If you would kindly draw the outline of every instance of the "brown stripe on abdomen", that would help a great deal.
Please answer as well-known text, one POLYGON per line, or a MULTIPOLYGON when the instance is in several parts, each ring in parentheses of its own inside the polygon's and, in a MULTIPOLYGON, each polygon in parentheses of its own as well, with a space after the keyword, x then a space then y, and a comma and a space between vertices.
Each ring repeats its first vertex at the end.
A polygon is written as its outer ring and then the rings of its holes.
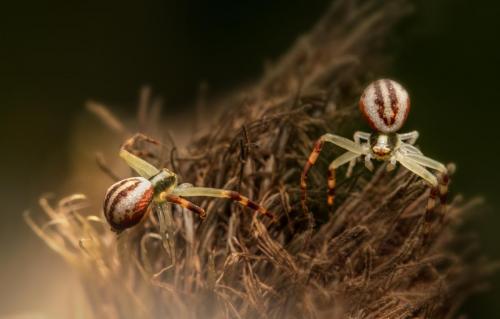
POLYGON ((383 95, 381 89, 381 80, 379 80, 374 83, 375 94, 375 98, 374 103, 378 106, 377 111, 380 119, 382 119, 385 124, 385 125, 389 126, 390 124, 389 120, 386 118, 385 113, 385 105, 383 95))
POLYGON ((397 114, 399 113, 399 103, 394 86, 390 80, 385 80, 385 84, 389 93, 389 97, 391 102, 391 107, 393 114, 391 118, 390 119, 390 124, 388 125, 392 125, 395 123, 397 114))
POLYGON ((148 188, 146 191, 142 196, 137 202, 133 210, 134 214, 143 212, 150 204, 152 200, 154 192, 154 191, 153 187, 148 188))
POLYGON ((115 193, 118 188, 129 181, 130 180, 126 179, 124 180, 123 180, 114 184, 107 192, 105 198, 104 204, 103 206, 104 210, 106 210, 110 199, 114 193, 115 193))
POLYGON ((110 220, 114 220, 114 211, 116 207, 116 206, 122 199, 128 195, 128 193, 132 191, 139 185, 140 181, 135 181, 134 183, 118 193, 114 199, 112 203, 108 212, 110 219, 110 220))

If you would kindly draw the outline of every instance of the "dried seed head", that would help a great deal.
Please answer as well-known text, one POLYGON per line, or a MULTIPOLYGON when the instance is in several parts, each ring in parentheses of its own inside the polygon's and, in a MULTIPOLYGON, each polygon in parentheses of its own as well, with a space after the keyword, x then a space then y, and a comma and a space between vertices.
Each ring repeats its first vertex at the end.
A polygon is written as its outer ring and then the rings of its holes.
POLYGON ((150 181, 142 177, 132 177, 120 181, 112 185, 108 190, 105 196, 105 200, 103 206, 105 218, 114 230, 120 231, 133 226, 140 222, 140 221, 146 213, 149 206, 153 198, 154 190, 150 181))
POLYGON ((370 84, 364 91, 360 99, 359 104, 361 111, 373 129, 383 133, 390 133, 398 131, 402 126, 407 118, 410 107, 410 100, 407 91, 398 83, 389 79, 380 79, 370 84))

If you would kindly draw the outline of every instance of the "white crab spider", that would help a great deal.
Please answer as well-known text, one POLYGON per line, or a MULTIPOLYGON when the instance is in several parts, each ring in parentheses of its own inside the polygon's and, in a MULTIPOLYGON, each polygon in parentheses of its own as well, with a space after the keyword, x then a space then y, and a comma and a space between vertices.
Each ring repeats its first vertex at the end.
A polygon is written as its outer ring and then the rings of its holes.
POLYGON ((203 219, 207 216, 204 209, 188 201, 185 197, 195 197, 202 196, 207 197, 226 198, 234 201, 274 220, 274 215, 264 207, 235 191, 215 188, 186 186, 186 184, 177 185, 178 178, 175 173, 165 168, 159 169, 141 158, 127 151, 127 147, 132 145, 135 140, 143 140, 150 143, 157 144, 155 140, 141 134, 137 134, 126 142, 120 151, 120 157, 141 176, 123 179, 110 186, 106 193, 103 205, 104 216, 114 231, 119 232, 136 225, 142 221, 149 211, 150 206, 170 202, 181 206, 198 214, 203 219))
POLYGON ((374 133, 358 132, 354 133, 354 141, 334 134, 325 134, 319 138, 304 167, 301 177, 302 205, 306 210, 307 180, 307 174, 316 161, 325 142, 330 142, 348 151, 334 160, 329 164, 327 205, 333 206, 334 202, 336 181, 335 172, 337 168, 350 162, 347 174, 349 177, 358 158, 364 157, 365 166, 371 171, 374 167, 371 159, 389 162, 386 169, 391 170, 399 163, 423 179, 432 186, 431 194, 427 207, 428 211, 435 206, 435 198, 439 192, 443 202, 447 193, 448 173, 447 169, 443 164, 423 155, 419 149, 413 146, 419 135, 417 131, 401 134, 396 133, 403 125, 408 115, 410 108, 410 100, 407 91, 398 83, 389 79, 380 79, 370 84, 364 91, 360 99, 359 106, 362 113, 370 125, 375 131, 374 133), (441 186, 436 175, 430 172, 427 168, 437 171, 442 175, 441 186))

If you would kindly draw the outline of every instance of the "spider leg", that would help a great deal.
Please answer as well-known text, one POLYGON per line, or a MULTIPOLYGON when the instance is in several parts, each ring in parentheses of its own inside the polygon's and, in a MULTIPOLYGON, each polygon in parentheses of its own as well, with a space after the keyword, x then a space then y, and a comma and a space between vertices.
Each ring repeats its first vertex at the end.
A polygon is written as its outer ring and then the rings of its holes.
POLYGON ((418 139, 419 135, 418 131, 412 131, 412 132, 401 134, 399 134, 399 137, 401 141, 406 141, 410 144, 412 145, 415 144, 416 140, 418 139))
POLYGON ((446 204, 449 180, 448 171, 444 165, 422 155, 412 154, 403 154, 398 151, 396 157, 399 162, 408 169, 428 181, 432 186, 427 204, 426 212, 426 216, 431 215, 435 208, 436 204, 436 200, 439 195, 440 203, 446 211, 446 204), (424 166, 437 170, 439 173, 438 177, 429 172, 424 166))
POLYGON ((432 237, 432 233, 439 230, 440 225, 443 225, 443 221, 447 211, 447 199, 449 184, 449 174, 453 173, 453 168, 449 171, 445 166, 440 163, 421 155, 419 155, 423 158, 419 158, 421 165, 429 167, 438 170, 437 176, 439 185, 436 187, 432 187, 430 191, 424 216, 425 228, 423 236, 423 241, 424 245, 428 246, 432 237), (436 210, 438 197, 440 206, 438 210, 436 210))
POLYGON ((431 188, 429 196, 427 203, 425 214, 423 216, 424 226, 424 230, 422 240, 424 246, 428 247, 431 243, 432 238, 433 238, 432 234, 439 230, 441 225, 442 228, 444 218, 447 210, 447 205, 446 201, 448 189, 449 178, 447 174, 443 174, 439 173, 439 187, 435 187, 431 188), (436 202, 438 195, 440 200, 441 208, 436 215, 436 202))
POLYGON ((374 165, 372 161, 373 157, 371 153, 369 153, 365 156, 364 160, 365 162, 365 166, 369 171, 373 172, 374 168, 374 165))
POLYGON ((432 215, 436 206, 436 200, 439 196, 439 200, 444 212, 446 211, 446 205, 448 190, 449 178, 447 174, 441 174, 439 177, 439 186, 431 188, 426 210, 426 216, 432 215))
POLYGON ((336 179, 335 173, 337 168, 349 162, 351 162, 361 155, 356 153, 351 152, 347 152, 336 158, 329 166, 327 182, 328 180, 328 190, 327 203, 331 208, 334 204, 335 195, 336 179))
POLYGON ((396 167, 397 161, 395 157, 394 156, 390 158, 389 162, 386 167, 386 171, 389 172, 393 171, 396 167))
POLYGON ((274 220, 275 216, 264 207, 246 197, 235 191, 226 190, 213 188, 197 187, 187 187, 185 188, 175 188, 172 193, 179 196, 190 197, 202 196, 207 197, 225 198, 230 199, 237 202, 243 206, 247 207, 264 215, 274 220))
POLYGON ((397 161, 403 165, 406 168, 411 171, 415 174, 421 177, 429 183, 433 187, 438 187, 438 181, 435 175, 430 172, 425 168, 415 161, 407 156, 407 155, 400 152, 397 152, 395 156, 397 161))
POLYGON ((449 176, 447 167, 441 163, 423 155, 419 154, 407 154, 406 157, 421 165, 422 166, 430 168, 435 170, 439 172, 439 182, 438 180, 439 185, 436 190, 439 194, 441 204, 446 205, 446 199, 448 191, 449 176))
POLYGON ((128 149, 138 142, 142 141, 155 145, 160 145, 160 142, 142 133, 136 133, 130 138, 126 140, 123 144, 122 148, 128 149))
MULTIPOLYGON (((361 145, 362 145, 360 141, 365 140, 367 143, 370 139, 371 134, 369 133, 364 132, 360 131, 356 131, 354 134, 354 140, 356 144, 361 145)), ((350 177, 352 176, 352 172, 357 161, 357 159, 354 159, 349 162, 349 166, 347 171, 346 173, 346 177, 350 177)))
POLYGON ((157 146, 159 146, 161 143, 155 139, 152 138, 142 133, 137 133, 123 143, 122 148, 123 149, 140 157, 155 157, 155 154, 151 152, 145 151, 143 151, 133 150, 134 145, 141 144, 139 143, 144 142, 157 146))
POLYGON ((315 144, 313 150, 310 155, 304 167, 303 171, 301 175, 300 185, 301 191, 301 203, 304 211, 307 211, 306 201, 307 193, 307 175, 310 169, 315 163, 320 153, 325 142, 329 142, 336 145, 349 151, 360 155, 364 153, 363 147, 348 139, 337 135, 329 134, 325 134, 319 138, 315 144))
POLYGON ((416 147, 413 145, 406 143, 403 142, 401 146, 400 145, 400 150, 406 154, 418 154, 423 155, 421 151, 416 147))
POLYGON ((143 177, 148 179, 158 174, 160 171, 155 167, 151 164, 137 156, 131 153, 124 149, 121 149, 119 154, 122 159, 126 161, 126 163, 140 175, 143 177))
POLYGON ((178 196, 171 194, 166 194, 164 197, 165 200, 172 203, 178 204, 178 205, 187 209, 199 215, 201 219, 205 219, 206 217, 206 213, 204 209, 179 196, 178 196))
POLYGON ((423 166, 426 167, 439 171, 441 173, 446 174, 447 172, 447 168, 442 163, 420 154, 415 154, 411 153, 405 155, 406 157, 423 166))

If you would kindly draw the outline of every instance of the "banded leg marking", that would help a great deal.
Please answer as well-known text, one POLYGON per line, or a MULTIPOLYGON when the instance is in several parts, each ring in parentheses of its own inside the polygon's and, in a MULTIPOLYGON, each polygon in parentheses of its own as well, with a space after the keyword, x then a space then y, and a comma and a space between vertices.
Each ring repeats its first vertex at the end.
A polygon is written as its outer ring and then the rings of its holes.
POLYGON ((304 167, 301 177, 300 185, 301 189, 301 203, 304 211, 307 212, 306 197, 307 199, 307 175, 310 169, 315 163, 322 149, 324 142, 328 142, 338 146, 349 151, 338 158, 341 159, 342 157, 342 164, 338 163, 337 160, 333 162, 337 163, 337 167, 345 163, 344 159, 350 156, 350 160, 358 156, 366 153, 365 149, 360 145, 350 140, 343 137, 328 133, 321 136, 315 144, 313 150, 310 155, 304 167), (351 154, 348 156, 345 154, 351 154))
POLYGON ((243 206, 247 207, 255 211, 272 219, 276 217, 264 207, 235 191, 224 190, 225 197, 232 200, 237 202, 243 206))
POLYGON ((442 208, 442 212, 445 213, 447 209, 447 199, 449 184, 449 175, 445 173, 439 173, 438 178, 439 183, 436 187, 432 187, 429 197, 426 210, 426 216, 432 215, 432 214, 436 206, 436 202, 439 197, 439 202, 442 208))
POLYGON ((165 200, 169 202, 177 204, 182 207, 187 209, 199 215, 201 219, 205 219, 206 217, 206 213, 204 209, 179 196, 169 194, 165 196, 165 200))
POLYGON ((335 198, 336 184, 336 173, 335 169, 329 169, 328 172, 327 182, 328 186, 327 201, 328 206, 333 207, 335 198))
POLYGON ((414 153, 404 154, 404 158, 399 158, 399 160, 402 164, 428 181, 432 186, 427 205, 426 211, 426 215, 429 219, 436 206, 436 200, 439 198, 440 203, 444 213, 446 210, 446 205, 449 180, 449 176, 448 169, 443 164, 436 161, 421 154, 414 153), (437 175, 430 175, 432 174, 423 167, 427 167, 437 171, 437 175))
POLYGON ((302 173, 300 182, 301 194, 301 204, 304 210, 307 211, 307 206, 306 202, 307 196, 307 175, 312 166, 314 165, 321 151, 324 144, 323 136, 322 138, 318 139, 315 144, 313 150, 309 156, 302 173))
POLYGON ((439 173, 438 177, 439 185, 431 188, 424 217, 424 225, 425 225, 423 237, 423 244, 429 247, 433 232, 439 231, 439 227, 442 227, 443 223, 447 210, 447 199, 449 179, 449 175, 446 173, 439 173), (440 204, 439 214, 436 214, 436 210, 437 202, 438 197, 440 204))
POLYGON ((332 208, 334 204, 336 189, 336 169, 344 164, 349 163, 356 159, 360 155, 349 151, 343 154, 330 163, 328 172, 327 181, 328 190, 327 195, 327 203, 330 208, 332 208))
POLYGON ((208 197, 225 198, 230 199, 237 202, 242 205, 273 219, 276 217, 264 207, 235 191, 220 189, 200 187, 188 187, 186 188, 175 188, 172 192, 176 195, 188 197, 194 197, 199 196, 208 197))

